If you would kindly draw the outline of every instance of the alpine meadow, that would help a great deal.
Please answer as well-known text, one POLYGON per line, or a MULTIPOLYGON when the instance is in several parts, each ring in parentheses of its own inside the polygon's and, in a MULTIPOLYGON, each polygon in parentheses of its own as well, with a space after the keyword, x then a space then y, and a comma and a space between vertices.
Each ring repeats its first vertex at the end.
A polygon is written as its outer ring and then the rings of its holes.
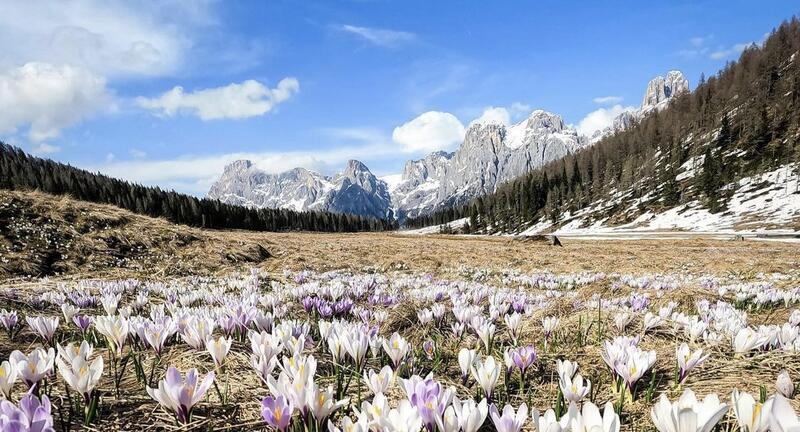
POLYGON ((381 0, 196 2, 47 0, 0 4, 0 38, 7 50, 0 60, 0 432, 139 431, 417 432, 800 432, 800 220, 800 8, 779 0, 438 2, 381 0))

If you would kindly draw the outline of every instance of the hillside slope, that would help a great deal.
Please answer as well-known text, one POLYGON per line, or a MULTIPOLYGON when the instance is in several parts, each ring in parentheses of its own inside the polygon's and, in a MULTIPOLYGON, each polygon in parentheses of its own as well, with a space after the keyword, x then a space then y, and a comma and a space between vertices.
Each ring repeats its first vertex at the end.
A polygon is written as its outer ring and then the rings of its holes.
POLYGON ((91 273, 91 277, 100 277, 105 274, 129 277, 162 274, 206 274, 240 265, 261 263, 270 257, 271 244, 226 235, 220 231, 201 230, 171 223, 165 220, 138 215, 110 205, 101 205, 35 192, 23 192, 0 190, 0 278, 19 276, 47 276, 63 274, 79 275, 91 273))
POLYGON ((744 50, 738 62, 729 64, 715 76, 701 80, 694 92, 677 95, 664 110, 654 110, 625 129, 600 139, 597 143, 505 184, 495 192, 461 206, 406 222, 412 228, 445 223, 467 217, 466 232, 489 233, 531 233, 562 230, 661 229, 685 230, 798 229, 800 224, 800 72, 800 22, 795 18, 776 29, 761 46, 751 46, 744 50))

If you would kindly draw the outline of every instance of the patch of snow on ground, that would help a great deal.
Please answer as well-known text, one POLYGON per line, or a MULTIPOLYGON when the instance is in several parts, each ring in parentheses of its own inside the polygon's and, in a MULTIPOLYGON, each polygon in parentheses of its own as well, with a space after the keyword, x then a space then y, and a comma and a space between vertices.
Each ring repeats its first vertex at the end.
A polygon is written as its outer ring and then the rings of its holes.
POLYGON ((463 218, 461 219, 454 220, 446 224, 434 225, 417 229, 407 230, 402 230, 397 232, 401 234, 412 235, 438 234, 447 225, 449 225, 451 229, 455 230, 460 228, 464 226, 469 220, 469 218, 463 218))

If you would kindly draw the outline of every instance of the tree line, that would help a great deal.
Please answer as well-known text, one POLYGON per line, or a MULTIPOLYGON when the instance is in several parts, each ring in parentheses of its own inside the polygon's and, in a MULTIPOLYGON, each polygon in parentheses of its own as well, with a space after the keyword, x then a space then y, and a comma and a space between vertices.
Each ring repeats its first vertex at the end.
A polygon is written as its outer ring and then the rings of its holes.
POLYGON ((163 218, 172 222, 197 227, 219 229, 239 229, 259 231, 281 231, 294 230, 336 232, 378 231, 394 229, 395 225, 393 221, 375 219, 348 214, 315 211, 299 212, 286 209, 264 209, 226 204, 216 200, 195 197, 155 187, 148 187, 113 178, 99 173, 94 173, 50 160, 31 156, 16 147, 0 142, 0 188, 16 190, 36 190, 57 195, 68 195, 76 199, 98 203, 109 204, 140 214, 163 218))
POLYGON ((535 223, 553 221, 601 202, 607 204, 600 215, 610 223, 629 222, 623 210, 636 200, 641 211, 659 211, 698 199, 712 212, 724 211, 733 191, 730 185, 736 180, 800 160, 800 22, 794 17, 773 30, 762 46, 752 45, 746 48, 736 62, 730 62, 713 77, 701 76, 695 90, 674 97, 667 109, 648 115, 630 127, 502 185, 494 193, 474 199, 463 205, 440 209, 430 214, 407 220, 405 225, 412 228, 441 224, 461 218, 470 218, 462 231, 483 233, 519 231, 535 223), (695 175, 677 179, 678 169, 695 171, 695 175), (627 203, 620 196, 626 192, 627 203))

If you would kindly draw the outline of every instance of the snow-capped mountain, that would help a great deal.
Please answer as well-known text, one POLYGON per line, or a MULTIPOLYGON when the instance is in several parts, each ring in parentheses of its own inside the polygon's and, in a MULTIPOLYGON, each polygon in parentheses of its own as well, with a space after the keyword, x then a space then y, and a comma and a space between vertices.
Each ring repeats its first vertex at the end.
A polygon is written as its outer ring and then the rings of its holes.
POLYGON ((333 176, 327 176, 302 168, 297 168, 278 174, 269 174, 254 166, 251 161, 240 160, 227 164, 221 176, 212 186, 207 196, 226 203, 256 207, 285 208, 299 211, 306 210, 330 211, 370 216, 378 218, 392 218, 393 214, 390 204, 390 197, 385 182, 376 178, 364 164, 355 160, 349 161, 344 171, 333 176))
POLYGON ((227 166, 219 179, 211 187, 208 196, 228 203, 259 207, 288 208, 295 210, 325 210, 385 218, 397 217, 401 220, 427 213, 439 207, 462 203, 484 194, 494 192, 500 184, 580 149, 611 133, 626 128, 653 110, 659 110, 666 106, 673 96, 688 90, 688 83, 679 71, 671 71, 664 77, 659 76, 650 81, 639 110, 624 112, 614 120, 614 124, 589 138, 581 135, 556 114, 536 109, 524 120, 512 125, 490 122, 473 122, 468 128, 463 143, 454 153, 434 152, 421 159, 407 161, 402 174, 377 179, 362 162, 350 161, 342 173, 329 177, 300 167, 278 174, 267 174, 248 161, 236 161, 227 166))
POLYGON ((689 90, 689 85, 688 81, 680 71, 672 70, 667 73, 666 76, 658 76, 654 78, 649 82, 639 109, 628 111, 624 111, 615 118, 611 126, 595 132, 589 140, 592 143, 596 142, 605 137, 629 127, 636 121, 641 119, 654 110, 659 111, 665 108, 673 97, 689 90))

